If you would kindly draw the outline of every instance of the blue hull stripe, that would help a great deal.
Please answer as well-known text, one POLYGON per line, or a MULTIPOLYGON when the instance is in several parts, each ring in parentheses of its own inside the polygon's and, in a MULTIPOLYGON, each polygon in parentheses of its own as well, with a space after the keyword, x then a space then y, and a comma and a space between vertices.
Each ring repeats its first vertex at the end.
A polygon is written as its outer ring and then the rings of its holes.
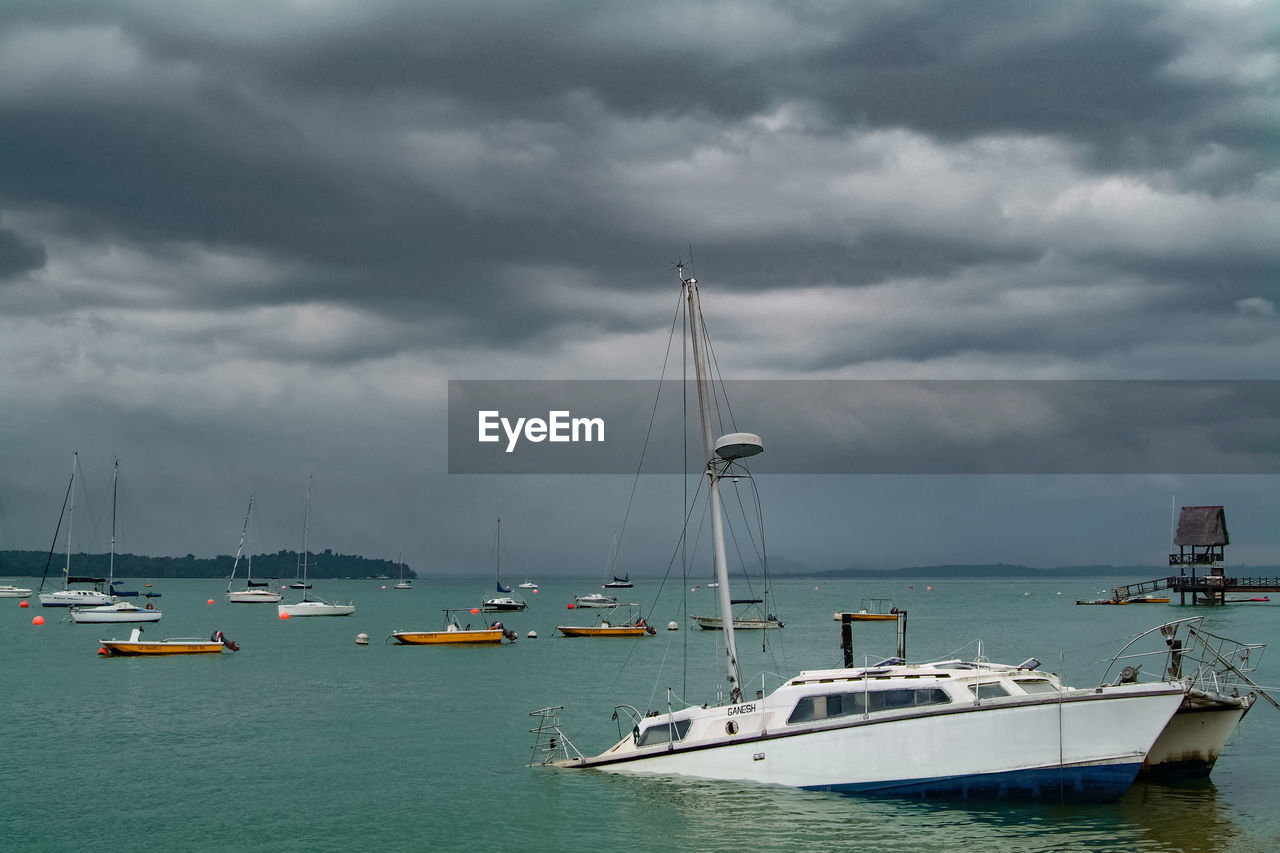
POLYGON ((839 784, 826 786, 803 786, 808 790, 829 791, 852 795, 880 795, 931 798, 1030 799, 1108 802, 1118 799, 1131 787, 1141 767, 1141 763, 1127 763, 1027 770, 966 776, 922 778, 866 783, 839 784))

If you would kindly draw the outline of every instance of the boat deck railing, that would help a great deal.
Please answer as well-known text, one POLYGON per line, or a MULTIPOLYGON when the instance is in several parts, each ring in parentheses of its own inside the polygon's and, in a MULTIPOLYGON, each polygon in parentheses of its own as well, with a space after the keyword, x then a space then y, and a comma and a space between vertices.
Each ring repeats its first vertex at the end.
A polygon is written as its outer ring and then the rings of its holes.
POLYGON ((1180 681, 1192 688, 1213 694, 1234 695, 1243 686, 1246 691, 1257 688, 1248 676, 1258 665, 1266 644, 1250 644, 1217 635, 1200 628, 1202 617, 1190 617, 1163 624, 1140 634, 1123 647, 1110 663, 1103 677, 1104 684, 1118 666, 1117 682, 1137 681, 1144 663, 1148 665, 1147 676, 1169 681, 1180 681), (1162 647, 1155 647, 1153 642, 1142 641, 1163 640, 1162 647))
POLYGON ((529 714, 537 719, 537 725, 528 731, 534 735, 529 766, 539 765, 547 765, 560 761, 576 759, 580 761, 585 758, 563 733, 558 713, 563 710, 563 706, 544 707, 529 714))

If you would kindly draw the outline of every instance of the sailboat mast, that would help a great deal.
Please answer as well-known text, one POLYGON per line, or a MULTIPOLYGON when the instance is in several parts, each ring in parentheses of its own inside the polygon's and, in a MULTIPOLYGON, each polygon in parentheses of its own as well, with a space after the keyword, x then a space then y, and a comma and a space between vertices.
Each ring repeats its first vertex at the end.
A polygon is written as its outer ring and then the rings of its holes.
MULTIPOLYGON (((65 589, 69 587, 70 567, 70 561, 72 542, 72 533, 74 513, 75 498, 74 489, 71 490, 71 502, 68 511, 68 524, 66 558, 66 564, 64 568, 64 581, 63 588, 65 589)), ((73 468, 71 480, 73 485, 78 469, 78 450, 73 453, 73 468)))
POLYGON ((248 526, 253 503, 253 497, 251 494, 245 520, 242 529, 242 534, 235 559, 233 563, 233 569, 227 587, 227 592, 231 593, 237 566, 243 554, 248 526))
POLYGON ((730 685, 730 704, 738 702, 742 697, 740 672, 732 619, 732 607, 725 552, 720 495, 718 491, 718 480, 708 381, 707 358, 702 333, 702 317, 696 277, 685 278, 680 268, 680 276, 687 300, 704 447, 709 488, 714 562, 726 655, 727 679, 730 685))
POLYGON ((112 511, 112 520, 109 565, 108 591, 111 592, 111 587, 114 580, 114 558, 115 542, 116 520, 116 509, 118 489, 118 458, 113 460, 113 488, 112 511))
POLYGON ((307 533, 309 525, 309 512, 311 496, 312 480, 313 475, 309 475, 306 503, 304 514, 302 568, 302 581, 305 585, 307 581, 308 553, 307 555, 307 533))

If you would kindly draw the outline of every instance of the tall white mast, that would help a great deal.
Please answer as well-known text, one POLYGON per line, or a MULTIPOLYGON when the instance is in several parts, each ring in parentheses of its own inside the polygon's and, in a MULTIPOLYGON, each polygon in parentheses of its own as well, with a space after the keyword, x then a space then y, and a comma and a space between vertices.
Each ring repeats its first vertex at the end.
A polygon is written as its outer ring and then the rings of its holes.
MULTIPOLYGON (((306 503, 304 515, 303 540, 302 571, 302 582, 305 586, 307 582, 307 567, 308 563, 307 544, 307 533, 309 525, 309 513, 311 494, 312 479, 313 475, 309 475, 306 503)), ((305 591, 303 597, 304 601, 306 597, 305 591)))
POLYGON ((713 436, 705 343, 702 337, 702 318, 696 278, 683 276, 683 267, 677 267, 687 301, 704 448, 709 488, 714 561, 726 654, 727 679, 730 685, 730 704, 738 703, 742 698, 741 679, 733 627, 731 598, 725 552, 720 498, 718 490, 719 474, 717 468, 718 459, 713 436))
MULTIPOLYGON (((64 570, 64 581, 63 588, 65 589, 69 586, 70 570, 70 561, 72 542, 72 530, 74 514, 74 505, 75 497, 74 488, 72 487, 70 505, 68 511, 66 564, 64 570)), ((73 485, 78 469, 78 451, 73 451, 73 467, 71 479, 73 485)))
POLYGON ((113 489, 112 512, 112 521, 109 564, 108 592, 114 594, 112 587, 114 580, 114 561, 115 539, 116 517, 116 506, 118 490, 118 458, 113 460, 113 489))
MULTIPOLYGON (((233 569, 227 585, 227 593, 231 593, 237 566, 245 550, 245 544, 253 503, 253 495, 250 495, 248 508, 242 530, 242 534, 235 559, 233 563, 233 569)), ((249 576, 251 578, 251 563, 250 561, 249 576)))

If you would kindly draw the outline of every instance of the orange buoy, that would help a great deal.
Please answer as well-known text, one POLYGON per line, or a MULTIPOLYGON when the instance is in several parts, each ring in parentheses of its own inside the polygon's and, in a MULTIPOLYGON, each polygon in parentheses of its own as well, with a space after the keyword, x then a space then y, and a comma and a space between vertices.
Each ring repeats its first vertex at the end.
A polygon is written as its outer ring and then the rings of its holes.
POLYGON ((567 604, 567 609, 573 610, 575 607, 574 603, 571 602, 567 604))
POLYGON ((44 624, 44 616, 38 615, 32 619, 32 624, 36 626, 40 626, 44 624))
POLYGON ((290 614, 286 611, 287 612, 281 612, 279 616, 280 620, 287 620, 290 618, 290 614))
POLYGON ((210 598, 207 602, 208 605, 213 605, 214 603, 214 599, 210 598))
POLYGON ((469 611, 473 614, 477 614, 479 613, 479 609, 477 608, 473 608, 469 611))
POLYGON ((29 605, 28 601, 24 600, 23 600, 19 603, 20 608, 27 608, 29 605))
POLYGON ((105 656, 110 655, 108 651, 105 647, 101 647, 97 650, 97 654, 101 656, 105 656))

